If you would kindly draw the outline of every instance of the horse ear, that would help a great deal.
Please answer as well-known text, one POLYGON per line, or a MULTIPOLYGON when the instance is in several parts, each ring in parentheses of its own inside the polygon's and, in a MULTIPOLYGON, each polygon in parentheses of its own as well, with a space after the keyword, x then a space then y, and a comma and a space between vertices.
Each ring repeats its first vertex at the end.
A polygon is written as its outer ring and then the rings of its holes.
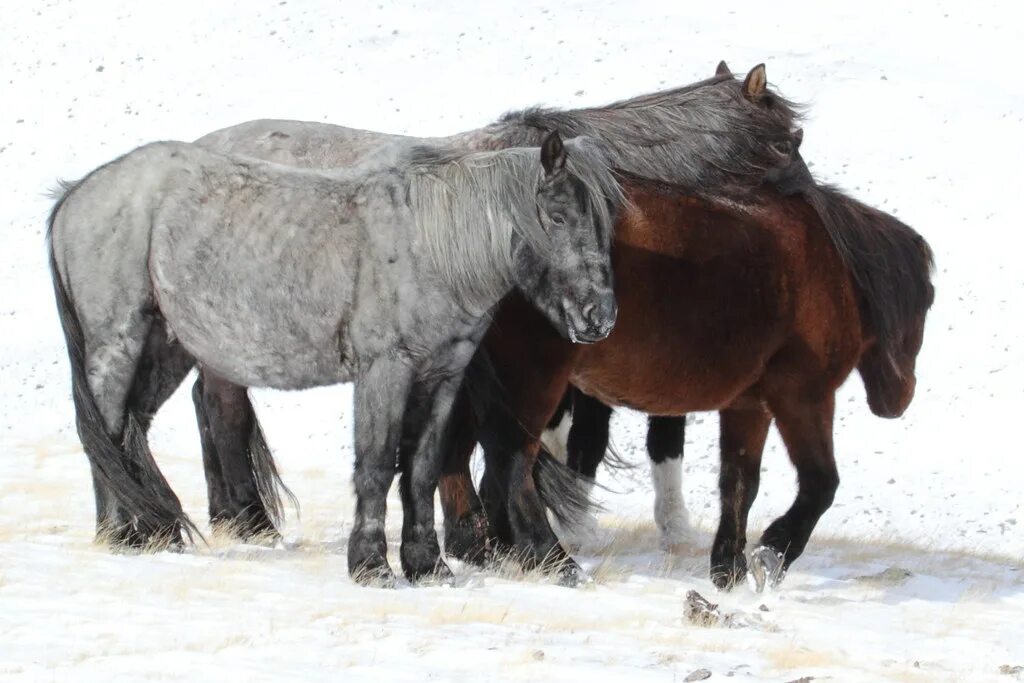
POLYGON ((802 144, 803 139, 804 135, 804 131, 803 128, 798 128, 794 134, 794 143, 797 150, 802 144))
POLYGON ((724 59, 718 63, 715 72, 715 76, 725 76, 733 74, 724 59))
POLYGON ((553 131, 544 138, 541 148, 541 162, 547 175, 550 176, 565 168, 567 157, 567 153, 561 137, 557 131, 553 131))
POLYGON ((742 89, 745 96, 752 101, 757 101, 765 92, 767 83, 765 65, 762 63, 754 67, 748 74, 743 82, 742 89))

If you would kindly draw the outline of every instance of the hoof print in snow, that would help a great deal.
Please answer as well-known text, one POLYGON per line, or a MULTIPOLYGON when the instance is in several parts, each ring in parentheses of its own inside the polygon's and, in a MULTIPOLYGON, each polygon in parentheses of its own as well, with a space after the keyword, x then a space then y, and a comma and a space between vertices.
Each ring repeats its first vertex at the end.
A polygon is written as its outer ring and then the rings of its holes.
POLYGON ((706 669, 697 669, 689 674, 683 679, 684 683, 688 683, 705 680, 711 677, 712 673, 706 669))
POLYGON ((999 673, 1005 675, 1014 676, 1018 678, 1024 677, 1024 666, 1017 665, 1013 666, 1009 665, 1001 665, 999 668, 999 673))

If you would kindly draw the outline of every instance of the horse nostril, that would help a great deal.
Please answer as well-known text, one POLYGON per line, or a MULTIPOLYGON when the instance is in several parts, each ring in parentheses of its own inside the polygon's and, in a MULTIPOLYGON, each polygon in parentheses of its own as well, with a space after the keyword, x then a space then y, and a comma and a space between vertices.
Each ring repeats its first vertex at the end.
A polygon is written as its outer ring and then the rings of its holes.
POLYGON ((615 318, 617 314, 617 306, 613 297, 606 297, 598 304, 589 304, 584 307, 582 312, 584 319, 592 329, 605 329, 615 318))

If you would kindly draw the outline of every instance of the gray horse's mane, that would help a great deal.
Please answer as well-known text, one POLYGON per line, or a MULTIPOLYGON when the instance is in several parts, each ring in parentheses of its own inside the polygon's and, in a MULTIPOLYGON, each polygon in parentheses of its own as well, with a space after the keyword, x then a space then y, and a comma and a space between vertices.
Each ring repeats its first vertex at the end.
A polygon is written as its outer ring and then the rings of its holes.
MULTIPOLYGON (((511 284, 512 262, 511 238, 515 232, 537 249, 543 249, 549 240, 538 219, 536 191, 542 174, 539 148, 522 147, 472 153, 452 147, 417 146, 410 151, 410 200, 428 252, 436 265, 456 291, 486 294, 495 300, 506 293, 511 284)), ((591 214, 602 232, 610 238, 617 211, 626 202, 603 149, 593 140, 582 138, 566 142, 568 173, 580 181, 587 192, 591 214)))
POLYGON ((743 93, 741 81, 728 74, 685 86, 633 98, 602 107, 562 110, 535 107, 505 114, 489 131, 492 135, 504 134, 514 137, 523 127, 539 131, 560 130, 568 137, 583 135, 596 137, 607 143, 609 158, 614 168, 640 177, 675 185, 700 195, 745 193, 759 186, 767 170, 786 164, 772 144, 790 141, 801 117, 798 106, 769 89, 756 103, 748 100, 743 93))

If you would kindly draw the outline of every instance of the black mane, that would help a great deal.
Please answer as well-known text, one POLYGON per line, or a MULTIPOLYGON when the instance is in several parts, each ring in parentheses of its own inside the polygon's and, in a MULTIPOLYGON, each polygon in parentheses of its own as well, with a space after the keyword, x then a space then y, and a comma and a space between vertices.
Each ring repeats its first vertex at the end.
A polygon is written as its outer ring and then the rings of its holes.
POLYGON ((934 264, 933 252, 922 236, 894 216, 868 206, 846 195, 836 188, 825 184, 817 184, 804 190, 803 195, 822 221, 826 231, 853 277, 856 286, 862 316, 868 333, 874 336, 879 347, 891 355, 901 341, 904 329, 930 308, 934 300, 934 287, 930 279, 934 264))

